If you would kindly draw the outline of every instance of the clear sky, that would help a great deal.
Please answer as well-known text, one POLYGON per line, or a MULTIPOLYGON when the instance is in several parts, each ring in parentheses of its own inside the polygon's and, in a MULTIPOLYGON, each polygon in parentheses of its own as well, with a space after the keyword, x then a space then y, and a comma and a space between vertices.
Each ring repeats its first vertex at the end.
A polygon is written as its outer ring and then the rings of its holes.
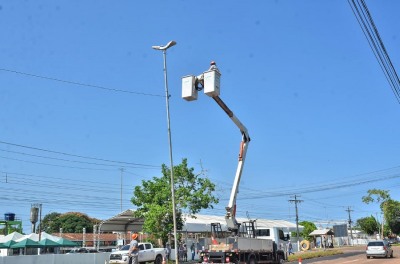
MULTIPOLYGON (((389 190, 392 198, 400 200, 400 138, 400 107, 347 1, 156 1, 0 1, 0 213, 13 212, 24 221, 24 232, 30 232, 29 214, 31 203, 42 203, 44 213, 78 211, 100 219, 110 218, 121 211, 121 175, 123 179, 123 210, 134 208, 130 202, 133 187, 160 174, 160 164, 169 164, 169 158, 162 53, 151 48, 175 40, 177 45, 168 50, 167 57, 174 164, 186 158, 197 173, 202 170, 216 185, 220 203, 203 214, 224 215, 235 173, 241 136, 238 129, 212 99, 201 93, 197 101, 188 102, 181 99, 181 77, 190 74, 197 75, 208 69, 211 60, 216 61, 221 73, 221 97, 247 128, 251 137, 238 198, 238 215, 255 218, 295 220, 294 204, 288 201, 295 193, 303 201, 299 206, 299 220, 328 222, 348 219, 347 208, 351 207, 353 220, 372 215, 380 217, 378 205, 364 205, 360 199, 371 188, 389 190)), ((400 62, 399 41, 400 1, 366 1, 395 68, 400 62)))

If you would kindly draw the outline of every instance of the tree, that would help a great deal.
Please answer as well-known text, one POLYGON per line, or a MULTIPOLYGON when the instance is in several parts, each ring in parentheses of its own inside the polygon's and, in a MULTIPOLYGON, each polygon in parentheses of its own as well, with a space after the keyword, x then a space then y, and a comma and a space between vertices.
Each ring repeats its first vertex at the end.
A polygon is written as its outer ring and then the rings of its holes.
MULTIPOLYGON (((173 221, 170 177, 170 169, 164 163, 162 166, 162 176, 158 178, 154 176, 152 180, 142 181, 142 186, 136 186, 134 189, 134 195, 131 200, 137 208, 134 216, 144 218, 143 231, 151 234, 162 239, 164 244, 168 239, 168 235, 173 229, 173 221)), ((187 214, 187 217, 192 217, 202 209, 213 208, 213 204, 218 203, 218 199, 212 194, 215 190, 215 185, 209 179, 200 177, 204 173, 194 174, 194 168, 188 168, 187 159, 183 159, 181 164, 173 167, 176 213, 177 230, 182 230, 184 222, 183 214, 187 214)))
POLYGON ((371 189, 367 191, 368 193, 368 195, 362 197, 362 201, 367 204, 371 203, 376 201, 378 203, 380 202, 381 209, 383 209, 383 204, 387 201, 391 199, 390 196, 389 191, 377 189, 371 189), (374 197, 375 195, 375 199, 374 197))
POLYGON ((70 212, 62 214, 54 212, 45 216, 42 221, 41 226, 41 230, 42 230, 48 233, 56 233, 60 231, 60 228, 63 228, 63 233, 82 233, 84 227, 87 233, 93 233, 93 225, 98 223, 101 220, 91 218, 85 214, 77 212, 70 212))
MULTIPOLYGON (((400 233, 400 223, 399 219, 400 215, 400 202, 391 199, 389 191, 376 189, 368 190, 368 195, 361 198, 364 203, 376 202, 380 203, 380 207, 383 213, 386 224, 384 229, 388 227, 392 232, 397 234, 400 233)), ((385 234, 389 233, 389 229, 383 232, 385 234)))
POLYGON ((311 240, 311 236, 308 235, 313 231, 317 229, 316 225, 314 223, 307 221, 302 221, 298 223, 300 224, 299 225, 303 226, 304 228, 302 232, 300 232, 299 236, 305 238, 303 239, 311 240))
POLYGON ((61 214, 56 212, 52 212, 52 213, 45 215, 43 219, 40 224, 41 228, 40 228, 41 230, 51 234, 52 233, 60 232, 59 231, 59 227, 57 221, 61 214))
POLYGON ((373 235, 374 233, 379 231, 379 224, 373 216, 369 216, 371 217, 366 217, 358 219, 356 222, 356 228, 358 228, 364 232, 369 235, 373 235))
POLYGON ((68 233, 81 233, 83 232, 83 228, 86 228, 86 232, 91 233, 93 232, 93 227, 94 223, 91 218, 89 218, 86 214, 75 212, 69 212, 71 213, 66 213, 60 216, 57 221, 62 229, 63 227, 63 232, 68 233))
POLYGON ((385 209, 385 219, 388 226, 392 232, 396 234, 400 234, 400 202, 393 200, 389 200, 386 202, 385 209))

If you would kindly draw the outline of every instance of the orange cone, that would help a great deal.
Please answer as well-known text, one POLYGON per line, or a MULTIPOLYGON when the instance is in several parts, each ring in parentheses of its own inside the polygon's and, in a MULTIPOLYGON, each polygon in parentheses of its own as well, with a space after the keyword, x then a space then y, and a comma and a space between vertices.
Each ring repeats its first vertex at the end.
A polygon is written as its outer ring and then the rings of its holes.
POLYGON ((162 264, 166 264, 166 260, 164 256, 163 259, 162 264))
POLYGON ((300 261, 297 263, 302 264, 302 259, 300 257, 298 261, 300 261))

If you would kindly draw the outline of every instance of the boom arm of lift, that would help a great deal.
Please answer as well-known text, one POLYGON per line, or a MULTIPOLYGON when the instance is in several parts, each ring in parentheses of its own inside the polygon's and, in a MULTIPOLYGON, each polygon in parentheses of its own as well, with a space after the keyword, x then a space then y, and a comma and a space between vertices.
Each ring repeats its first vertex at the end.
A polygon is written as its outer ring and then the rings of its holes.
POLYGON ((237 235, 239 230, 240 225, 238 223, 236 219, 236 199, 239 189, 239 185, 246 156, 248 145, 250 138, 247 129, 219 97, 220 96, 213 96, 212 98, 216 101, 218 105, 222 108, 239 129, 242 135, 242 140, 240 145, 240 149, 238 161, 238 165, 234 181, 232 188, 228 206, 226 208, 226 213, 225 217, 228 229, 228 230, 237 235))

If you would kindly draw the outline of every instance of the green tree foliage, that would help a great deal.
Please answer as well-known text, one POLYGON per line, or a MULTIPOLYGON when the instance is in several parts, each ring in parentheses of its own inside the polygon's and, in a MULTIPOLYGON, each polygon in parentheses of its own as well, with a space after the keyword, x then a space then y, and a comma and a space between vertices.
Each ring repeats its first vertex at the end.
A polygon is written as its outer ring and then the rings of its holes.
POLYGON ((71 212, 62 214, 54 212, 45 216, 42 221, 41 226, 41 230, 42 230, 48 233, 58 233, 62 227, 64 233, 82 233, 85 227, 87 233, 93 233, 93 225, 98 223, 101 220, 90 218, 85 214, 77 212, 71 212))
POLYGON ((386 223, 392 232, 396 234, 400 234, 400 202, 398 201, 392 200, 388 200, 385 206, 385 215, 386 223))
POLYGON ((377 189, 371 189, 367 191, 368 193, 368 195, 362 197, 362 201, 367 204, 374 202, 380 203, 380 206, 383 211, 384 203, 387 201, 391 199, 389 193, 389 191, 377 189))
POLYGON ((55 233, 59 232, 59 224, 57 223, 57 219, 59 218, 61 214, 56 212, 52 212, 52 213, 45 215, 43 219, 40 224, 41 228, 41 230, 51 234, 51 233, 55 233))
MULTIPOLYGON (((307 221, 301 221, 303 222, 299 222, 299 226, 303 226, 304 228, 302 232, 299 232, 299 237, 302 238, 309 240, 313 237, 309 236, 309 234, 313 231, 317 229, 317 228, 314 223, 307 221)), ((297 237, 297 231, 293 231, 295 232, 291 232, 291 237, 297 237)))
POLYGON ((304 239, 311 240, 312 238, 309 234, 313 231, 317 229, 316 225, 314 223, 307 221, 301 221, 303 222, 299 222, 299 225, 303 226, 304 228, 302 232, 300 232, 300 237, 303 237, 304 239))
MULTIPOLYGON (((162 176, 158 178, 154 176, 152 180, 142 181, 142 186, 136 186, 134 189, 134 195, 131 200, 136 207, 135 216, 144 218, 145 220, 143 227, 143 231, 151 234, 162 239, 164 243, 168 240, 168 235, 173 229, 173 221, 170 177, 170 169, 164 163, 162 166, 162 176)), ((181 230, 184 222, 183 213, 191 217, 202 209, 213 208, 213 204, 218 203, 218 199, 212 194, 215 190, 215 185, 209 179, 200 177, 203 173, 197 174, 194 173, 194 168, 188 168, 187 159, 183 159, 181 164, 173 167, 176 211, 177 230, 181 230)))
POLYGON ((362 197, 362 201, 367 204, 373 202, 380 203, 380 207, 384 215, 384 218, 386 223, 384 229, 386 234, 390 233, 389 230, 396 234, 400 234, 400 224, 399 220, 400 214, 400 202, 391 199, 389 191, 376 189, 367 190, 369 195, 362 197))
POLYGON ((369 216, 371 217, 366 217, 358 219, 356 222, 356 227, 354 227, 361 230, 364 232, 369 235, 373 235, 374 233, 379 231, 379 224, 373 216, 369 216))

